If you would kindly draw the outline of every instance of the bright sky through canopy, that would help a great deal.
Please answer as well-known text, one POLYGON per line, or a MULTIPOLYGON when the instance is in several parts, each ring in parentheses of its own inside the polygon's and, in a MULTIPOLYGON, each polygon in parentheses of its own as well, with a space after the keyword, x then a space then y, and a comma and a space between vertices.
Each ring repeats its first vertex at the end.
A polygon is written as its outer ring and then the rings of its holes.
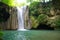
MULTIPOLYGON (((30 0, 0 0, 1 1, 5 3, 10 6, 19 6, 28 5, 32 2, 26 2, 30 0)), ((42 2, 42 0, 31 0, 33 3, 33 1, 37 1, 38 3, 38 1, 42 2)), ((48 2, 50 0, 45 0, 45 2, 48 2)))
POLYGON ((2 0, 0 1, 10 6, 21 6, 26 4, 27 2, 27 0, 2 0))
MULTIPOLYGON (((27 4, 27 0, 14 0, 14 5, 17 6, 29 5, 30 3, 29 1, 27 4)), ((45 2, 48 2, 50 0, 45 0, 45 2)), ((33 1, 37 1, 38 3, 39 0, 33 0, 33 1)), ((41 1, 42 1, 44 0, 40 0, 41 1)))
POLYGON ((16 2, 21 3, 26 2, 26 0, 15 0, 16 2))
POLYGON ((15 0, 14 2, 16 6, 21 6, 26 4, 26 0, 15 0))

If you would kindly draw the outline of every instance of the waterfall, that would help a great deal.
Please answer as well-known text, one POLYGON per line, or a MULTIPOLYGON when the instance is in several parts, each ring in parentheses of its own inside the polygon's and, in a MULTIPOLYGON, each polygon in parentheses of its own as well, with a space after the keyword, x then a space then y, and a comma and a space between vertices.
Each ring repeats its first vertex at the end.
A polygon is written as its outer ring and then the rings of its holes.
POLYGON ((17 7, 17 11, 18 23, 18 30, 27 30, 25 29, 24 28, 24 13, 26 9, 26 6, 21 6, 23 7, 17 7))

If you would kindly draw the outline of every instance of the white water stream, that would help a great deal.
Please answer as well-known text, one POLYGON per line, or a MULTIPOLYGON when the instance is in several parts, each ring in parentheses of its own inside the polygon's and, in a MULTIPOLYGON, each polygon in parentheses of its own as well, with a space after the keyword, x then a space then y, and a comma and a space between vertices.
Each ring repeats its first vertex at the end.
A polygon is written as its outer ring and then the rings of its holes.
POLYGON ((26 6, 21 6, 23 7, 17 7, 17 11, 18 21, 18 30, 27 30, 25 29, 24 28, 24 13, 26 9, 26 6))

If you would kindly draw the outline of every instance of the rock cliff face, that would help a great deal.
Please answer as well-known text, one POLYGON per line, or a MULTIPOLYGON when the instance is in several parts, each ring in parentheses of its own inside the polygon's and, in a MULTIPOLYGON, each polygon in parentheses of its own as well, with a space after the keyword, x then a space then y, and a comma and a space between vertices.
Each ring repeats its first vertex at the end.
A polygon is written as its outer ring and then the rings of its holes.
POLYGON ((18 24, 17 17, 17 11, 15 7, 13 7, 9 10, 10 16, 10 17, 7 22, 7 29, 13 30, 18 28, 18 24))
POLYGON ((1 16, 0 21, 1 21, 0 24, 0 29, 4 30, 9 29, 7 30, 13 29, 17 29, 17 12, 15 7, 11 7, 7 5, 4 3, 0 2, 0 16, 1 14, 0 18, 1 16))
POLYGON ((27 5, 26 10, 24 13, 24 23, 25 29, 31 29, 31 24, 29 16, 29 7, 27 5))

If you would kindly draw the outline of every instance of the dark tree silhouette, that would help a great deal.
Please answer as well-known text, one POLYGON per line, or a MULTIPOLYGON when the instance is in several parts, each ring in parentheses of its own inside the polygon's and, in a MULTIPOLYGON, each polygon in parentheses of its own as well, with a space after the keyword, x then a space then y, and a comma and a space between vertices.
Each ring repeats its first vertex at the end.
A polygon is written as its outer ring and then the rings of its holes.
POLYGON ((8 21, 6 20, 8 19, 10 15, 8 11, 7 11, 9 7, 9 6, 4 3, 0 2, 0 20, 4 21, 8 21))

